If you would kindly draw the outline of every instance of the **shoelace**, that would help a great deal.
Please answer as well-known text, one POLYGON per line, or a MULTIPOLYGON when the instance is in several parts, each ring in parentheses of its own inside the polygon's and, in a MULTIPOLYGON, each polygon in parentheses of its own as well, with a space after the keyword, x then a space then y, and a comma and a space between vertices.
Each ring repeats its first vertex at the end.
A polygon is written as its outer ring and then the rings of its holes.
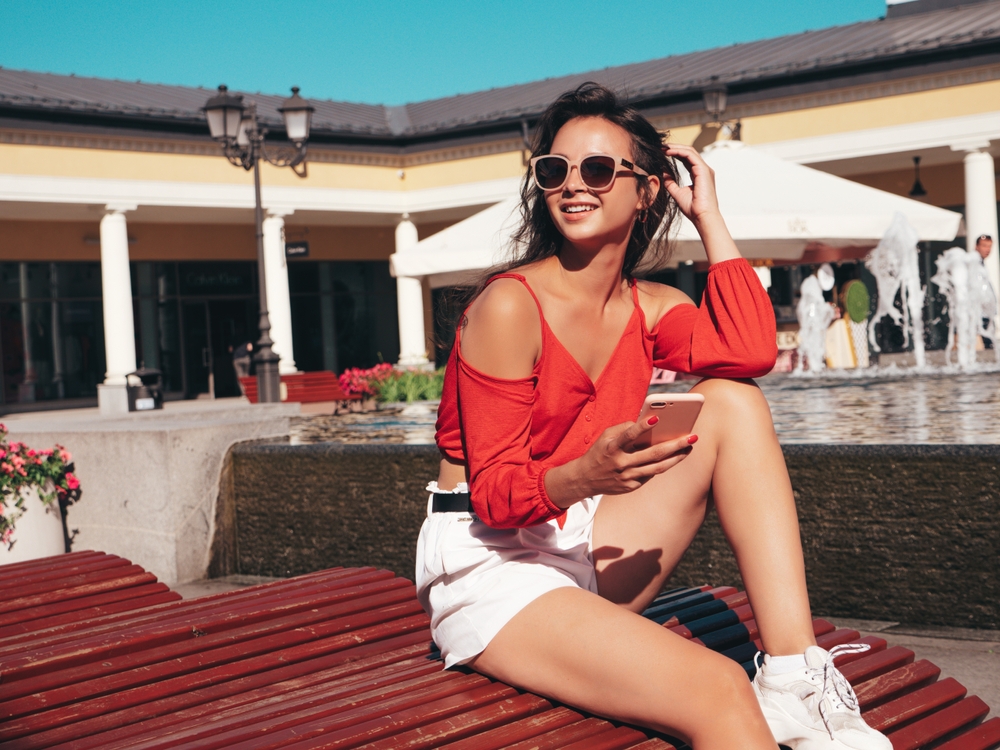
MULTIPOLYGON (((859 705, 857 698, 850 684, 843 675, 834 665, 834 661, 839 655, 867 652, 871 646, 867 644, 842 644, 831 648, 822 668, 823 674, 823 686, 821 690, 819 705, 819 712, 832 741, 834 736, 828 720, 825 705, 827 696, 831 698, 830 702, 836 709, 837 705, 828 693, 831 688, 838 701, 852 712, 856 711, 859 705)), ((761 669, 761 659, 763 652, 759 651, 754 656, 753 662, 757 670, 761 669)))
POLYGON ((867 644, 842 644, 831 649, 823 666, 823 684, 819 706, 819 712, 832 741, 834 736, 828 720, 825 699, 829 697, 831 705, 835 708, 839 707, 837 702, 833 700, 834 694, 838 702, 852 712, 857 711, 859 704, 855 693, 850 684, 840 671, 834 665, 834 661, 839 655, 862 653, 867 652, 871 646, 867 644), (833 695, 830 695, 831 687, 833 695))

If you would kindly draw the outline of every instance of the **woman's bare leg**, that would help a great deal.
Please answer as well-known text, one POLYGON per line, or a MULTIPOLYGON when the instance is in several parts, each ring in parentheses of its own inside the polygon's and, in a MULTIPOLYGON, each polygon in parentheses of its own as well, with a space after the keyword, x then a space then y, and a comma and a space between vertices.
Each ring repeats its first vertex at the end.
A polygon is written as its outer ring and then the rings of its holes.
POLYGON ((714 748, 775 749, 776 745, 742 668, 727 658, 673 634, 661 626, 589 592, 571 587, 549 592, 527 606, 507 624, 471 666, 509 684, 521 687, 593 713, 662 731, 688 741, 695 750, 714 748))
POLYGON ((791 486, 766 400, 753 382, 708 378, 691 389, 707 397, 694 431, 700 437, 687 459, 632 493, 602 499, 594 524, 594 552, 601 595, 634 611, 642 611, 655 596, 702 524, 710 489, 723 530, 734 551, 766 650, 775 655, 798 654, 814 643, 798 523, 791 486))

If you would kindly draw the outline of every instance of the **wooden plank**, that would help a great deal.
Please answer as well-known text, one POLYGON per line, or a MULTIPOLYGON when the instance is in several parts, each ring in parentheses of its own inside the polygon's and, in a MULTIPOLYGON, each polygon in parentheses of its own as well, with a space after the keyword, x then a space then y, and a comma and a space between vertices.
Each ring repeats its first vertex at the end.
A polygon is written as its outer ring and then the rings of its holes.
MULTIPOLYGON (((5 659, 3 675, 6 685, 0 684, 0 702, 13 694, 23 694, 24 689, 11 683, 37 675, 49 674, 117 656, 124 658, 134 652, 158 646, 169 646, 199 637, 214 637, 246 628, 262 622, 278 623, 281 615, 292 617, 305 611, 327 612, 330 606, 356 607, 348 603, 354 600, 375 595, 387 596, 394 601, 400 600, 403 589, 412 589, 412 585, 404 579, 389 577, 384 580, 348 587, 329 587, 303 598, 284 596, 264 608, 255 603, 221 610, 217 607, 199 608, 197 617, 192 618, 189 613, 192 608, 179 607, 159 612, 157 617, 131 620, 125 628, 120 624, 82 631, 71 639, 60 637, 5 659)), ((86 679, 82 672, 72 679, 86 679)), ((203 646, 212 641, 202 641, 203 646)))
POLYGON ((506 750, 551 750, 564 747, 568 744, 583 738, 601 733, 614 726, 607 721, 591 717, 550 731, 523 741, 507 746, 506 750))
POLYGON ((149 573, 137 573, 128 577, 109 579, 80 585, 70 588, 51 591, 4 601, 0 602, 0 613, 7 613, 60 601, 79 598, 117 589, 157 582, 156 577, 149 573))
POLYGON ((474 738, 499 727, 503 728, 508 724, 552 708, 552 704, 540 697, 528 693, 504 699, 467 712, 363 745, 364 750, 427 750, 455 740, 474 738))
POLYGON ((565 706, 559 706, 475 735, 467 738, 453 741, 441 746, 441 750, 497 750, 569 725, 582 720, 584 717, 579 713, 565 706))
POLYGON ((19 580, 4 591, 3 601, 0 601, 0 611, 6 612, 12 611, 16 603, 38 599, 39 603, 46 603, 47 599, 46 594, 59 593, 79 587, 102 582, 118 580, 123 581, 131 580, 135 575, 150 575, 141 566, 129 565, 87 571, 73 575, 62 577, 58 576, 34 583, 23 583, 19 580))
POLYGON ((305 653, 301 647, 280 651, 201 673, 205 687, 187 690, 186 678, 177 678, 177 690, 165 689, 168 697, 151 699, 117 711, 107 697, 99 699, 106 704, 106 710, 92 717, 31 736, 42 747, 57 746, 62 750, 86 750, 111 746, 116 741, 146 734, 160 735, 165 727, 204 717, 278 693, 291 686, 343 679, 389 667, 405 670, 416 662, 430 665, 440 671, 440 663, 425 658, 430 651, 429 634, 423 630, 325 654, 316 652, 317 641, 306 645, 313 650, 305 653))
POLYGON ((901 666, 853 686, 863 712, 905 693, 934 682, 940 674, 941 669, 925 659, 901 666))
MULTIPOLYGON (((216 666, 228 668, 212 671, 199 655, 164 663, 133 673, 126 673, 76 686, 67 686, 59 697, 61 707, 44 711, 44 700, 50 693, 22 698, 18 707, 28 713, 21 718, 7 721, 0 726, 0 741, 28 735, 114 710, 125 708, 212 684, 221 673, 232 672, 245 675, 245 667, 239 664, 254 653, 242 654, 242 643, 215 660, 216 666)), ((411 603, 366 613, 349 624, 357 627, 338 634, 334 630, 348 627, 341 623, 323 628, 310 628, 307 633, 295 632, 258 656, 269 657, 271 662, 282 659, 281 652, 293 645, 304 645, 312 640, 315 653, 328 653, 349 648, 369 640, 380 640, 427 628, 428 619, 421 609, 420 614, 398 619, 394 616, 401 611, 414 611, 411 603), (330 637, 319 639, 326 632, 330 637)), ((267 663, 268 658, 262 658, 256 664, 267 663)))
POLYGON ((863 713, 863 717, 868 725, 884 733, 901 727, 910 722, 964 698, 967 692, 965 688, 953 678, 948 678, 909 693, 863 713))
POLYGON ((914 656, 913 652, 902 647, 896 646, 871 655, 865 655, 855 661, 845 665, 840 671, 852 686, 858 683, 869 680, 880 675, 896 669, 913 661, 914 656))
POLYGON ((649 739, 647 735, 633 728, 621 726, 612 728, 607 731, 597 735, 581 739, 573 743, 563 746, 563 750, 622 750, 649 739))
POLYGON ((994 717, 983 723, 938 746, 935 750, 992 750, 1000 746, 1000 717, 994 717))
POLYGON ((977 697, 973 696, 951 705, 933 714, 887 734, 895 750, 916 750, 985 717, 990 708, 977 697))
POLYGON ((350 715, 355 722, 373 714, 377 716, 399 706, 409 707, 423 701, 431 701, 449 696, 462 695, 483 686, 490 687, 489 680, 479 675, 467 675, 439 670, 433 673, 387 686, 377 684, 368 690, 342 696, 337 695, 336 684, 327 691, 315 691, 308 700, 259 705, 251 704, 214 716, 169 727, 159 733, 130 738, 122 742, 108 746, 105 750, 171 750, 184 747, 215 748, 266 740, 269 733, 288 728, 292 729, 310 722, 325 721, 331 725, 344 723, 342 717, 350 715))
MULTIPOLYGON (((85 575, 97 571, 130 566, 130 561, 113 555, 108 555, 101 557, 87 558, 69 561, 63 566, 44 567, 33 570, 29 569, 17 575, 11 576, 0 575, 0 600, 10 598, 7 594, 9 590, 30 585, 36 585, 56 580, 60 581, 80 575, 85 575)), ((6 572, 0 566, 0 573, 6 572)))
POLYGON ((237 744, 245 750, 267 750, 280 747, 298 750, 318 750, 359 746, 412 728, 429 724, 517 694, 511 687, 495 684, 480 675, 456 675, 455 679, 405 695, 350 710, 343 710, 339 707, 318 707, 310 711, 284 717, 273 723, 265 722, 241 727, 196 743, 164 744, 153 746, 138 745, 133 750, 212 750, 237 744))
POLYGON ((84 623, 100 615, 131 611, 162 603, 180 601, 182 597, 162 583, 153 583, 95 595, 32 608, 9 614, 8 624, 0 627, 0 657, 26 648, 29 643, 43 639, 45 634, 41 632, 61 625, 84 623))

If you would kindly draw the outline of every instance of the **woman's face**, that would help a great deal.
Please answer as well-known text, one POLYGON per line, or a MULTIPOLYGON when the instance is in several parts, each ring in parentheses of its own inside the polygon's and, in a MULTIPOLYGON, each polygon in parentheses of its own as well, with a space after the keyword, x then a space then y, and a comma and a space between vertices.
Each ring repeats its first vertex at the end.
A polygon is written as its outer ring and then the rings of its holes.
MULTIPOLYGON (((637 213, 644 207, 635 173, 620 166, 611 189, 595 190, 582 183, 578 166, 572 166, 566 184, 559 190, 545 192, 545 199, 552 218, 560 232, 569 242, 579 249, 597 250, 609 244, 627 242, 637 213)), ((589 154, 602 153, 633 161, 631 138, 623 128, 600 117, 579 117, 568 121, 556 135, 549 153, 565 156, 572 163, 576 163, 589 154)), ((650 187, 655 190, 659 185, 656 177, 650 177, 650 187)))

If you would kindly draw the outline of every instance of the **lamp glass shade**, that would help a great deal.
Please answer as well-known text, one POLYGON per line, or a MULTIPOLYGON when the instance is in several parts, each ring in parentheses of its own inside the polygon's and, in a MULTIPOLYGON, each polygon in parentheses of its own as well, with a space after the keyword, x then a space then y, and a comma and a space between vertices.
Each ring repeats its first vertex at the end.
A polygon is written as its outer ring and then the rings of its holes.
POLYGON ((236 143, 240 146, 248 146, 250 142, 248 134, 251 124, 251 118, 247 117, 243 117, 240 121, 236 137, 236 143))
POLYGON ((705 110, 714 117, 720 116, 725 110, 727 103, 727 90, 723 87, 713 87, 703 91, 703 99, 705 110))
POLYGON ((304 110, 286 111, 282 113, 288 138, 292 141, 303 141, 308 139, 311 121, 311 112, 304 110))
POLYGON ((225 139, 237 137, 244 107, 241 95, 230 95, 227 89, 223 84, 219 89, 218 94, 209 99, 203 109, 207 118, 211 136, 216 139, 225 139))
POLYGON ((284 101, 279 109, 283 117, 288 139, 294 142, 301 142, 308 139, 311 125, 311 116, 315 109, 308 101, 299 96, 299 87, 292 87, 293 96, 284 101))

